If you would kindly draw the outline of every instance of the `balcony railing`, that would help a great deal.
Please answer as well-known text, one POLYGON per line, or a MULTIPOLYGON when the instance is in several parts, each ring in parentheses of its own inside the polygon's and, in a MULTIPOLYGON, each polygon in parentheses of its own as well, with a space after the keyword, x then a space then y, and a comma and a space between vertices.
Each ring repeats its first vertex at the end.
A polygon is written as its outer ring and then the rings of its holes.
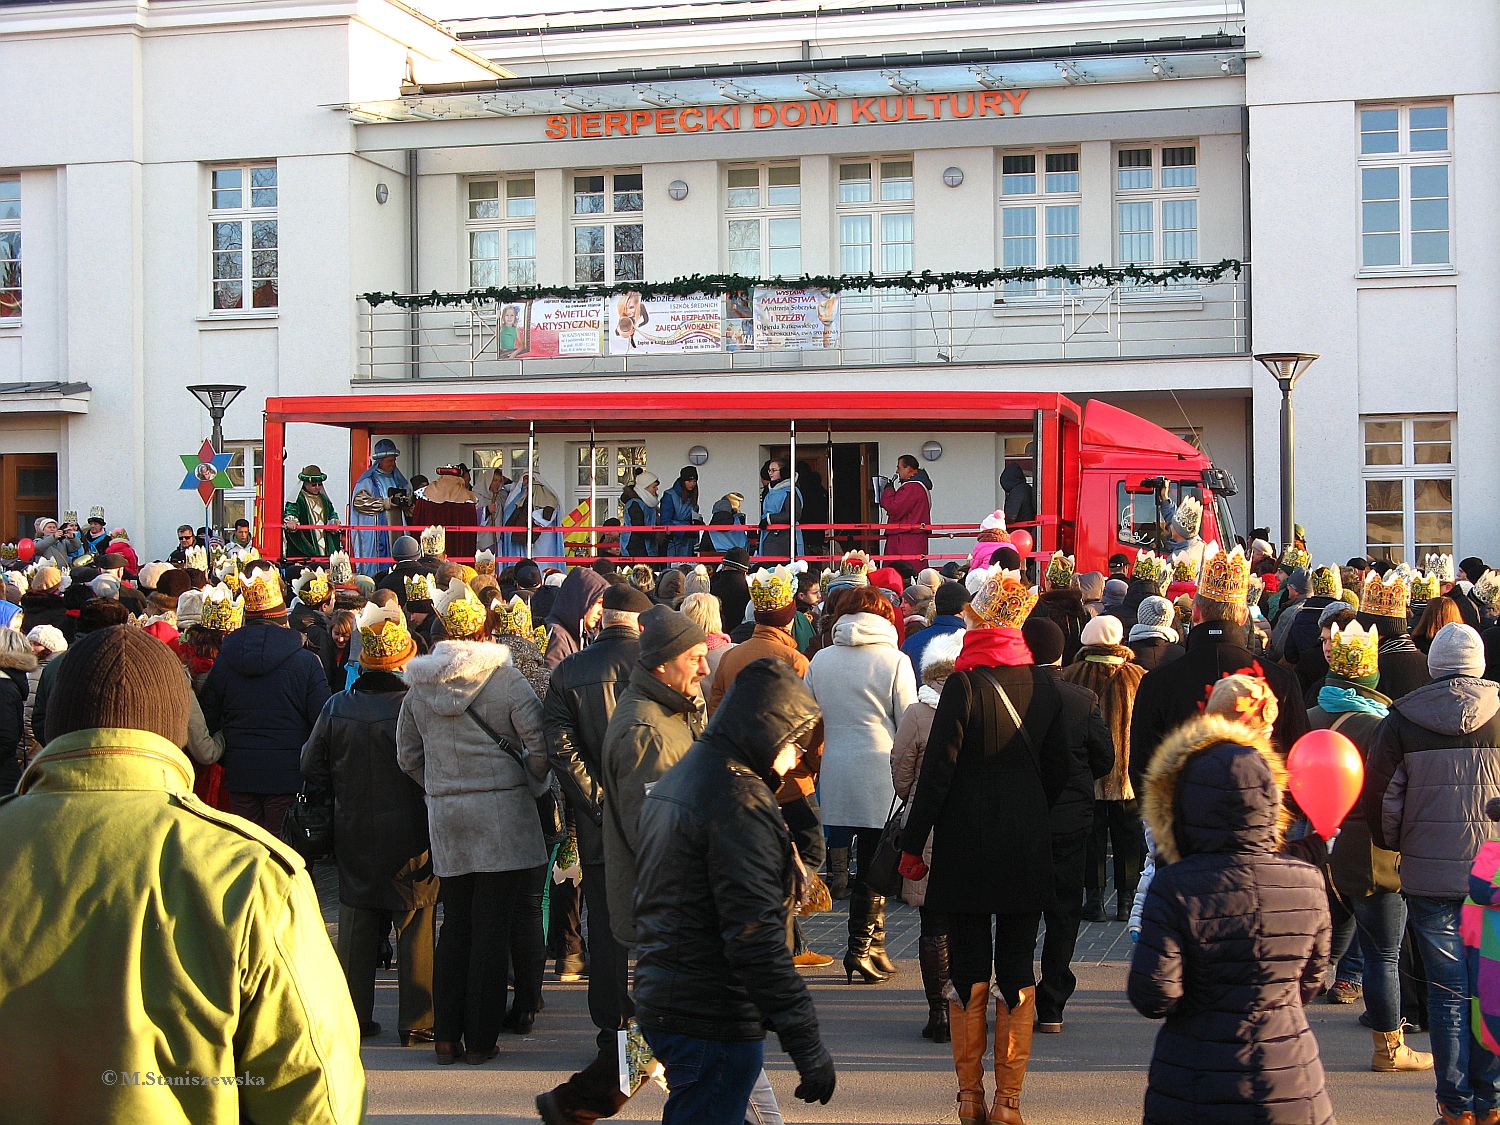
POLYGON ((361 353, 358 378, 370 380, 508 379, 607 373, 688 373, 770 369, 1033 363, 1059 361, 1242 355, 1248 353, 1248 274, 1244 278, 1168 285, 1065 285, 1047 281, 995 288, 919 294, 841 294, 838 347, 797 350, 746 350, 667 355, 640 354, 553 358, 501 358, 496 305, 488 302, 407 311, 392 303, 373 307, 360 301, 361 353))

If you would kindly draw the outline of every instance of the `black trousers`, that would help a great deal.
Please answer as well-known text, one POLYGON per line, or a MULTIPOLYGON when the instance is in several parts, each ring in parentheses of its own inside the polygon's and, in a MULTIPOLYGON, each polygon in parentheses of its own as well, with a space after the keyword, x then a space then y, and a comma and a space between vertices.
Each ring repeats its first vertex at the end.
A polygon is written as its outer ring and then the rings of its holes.
POLYGON ((1095 801, 1093 829, 1088 838, 1085 878, 1085 889, 1091 892, 1103 890, 1107 884, 1106 860, 1108 847, 1112 846, 1115 883, 1120 904, 1129 904, 1136 890, 1144 860, 1144 839, 1138 799, 1120 801, 1095 801))
POLYGON ((1033 955, 1037 928, 1041 920, 1041 911, 1000 915, 953 913, 947 914, 951 977, 955 989, 966 1002, 975 984, 988 982, 993 974, 994 982, 1009 1006, 1014 1007, 1018 1000, 1020 990, 1034 986, 1033 955))
POLYGON ((1061 1021, 1064 1006, 1076 988, 1077 980, 1071 969, 1071 963, 1082 918, 1084 871, 1087 840, 1090 833, 1088 829, 1065 836, 1054 836, 1052 846, 1056 893, 1056 906, 1044 912, 1046 927, 1041 956, 1041 981, 1037 989, 1037 1018, 1042 1022, 1061 1021))
POLYGON ((345 974, 355 1012, 362 1023, 372 1022, 373 1016, 378 953, 393 924, 397 932, 398 1028, 403 1031, 433 1028, 434 1020, 433 1008, 435 905, 407 912, 366 909, 340 904, 337 952, 345 974))
POLYGON ((512 924, 521 899, 535 883, 538 868, 500 872, 482 872, 442 878, 441 897, 445 919, 437 942, 434 977, 435 1005, 434 1035, 439 1042, 463 1042, 468 1049, 482 1051, 495 1047, 505 1010, 512 924))
POLYGON ((545 883, 550 876, 550 868, 545 865, 535 869, 532 882, 519 896, 512 917, 510 953, 514 993, 511 1007, 517 1012, 533 1014, 540 1010, 547 954, 543 931, 542 906, 545 883))

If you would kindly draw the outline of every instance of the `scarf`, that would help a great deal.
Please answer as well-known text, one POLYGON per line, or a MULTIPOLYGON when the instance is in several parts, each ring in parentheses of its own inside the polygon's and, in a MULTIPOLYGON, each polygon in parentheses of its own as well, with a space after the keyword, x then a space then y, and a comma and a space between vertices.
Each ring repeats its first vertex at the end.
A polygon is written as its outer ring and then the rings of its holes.
POLYGON ((1324 685, 1319 691, 1317 699, 1318 705, 1323 711, 1333 714, 1348 712, 1360 712, 1374 715, 1380 718, 1386 717, 1390 708, 1385 704, 1362 695, 1353 688, 1343 688, 1331 685, 1324 685))
POLYGON ((711 651, 730 645, 730 640, 728 634, 724 633, 707 633, 706 643, 709 650, 711 651))
POLYGON ((1170 627, 1138 624, 1131 627, 1128 640, 1132 642, 1145 639, 1160 639, 1168 643, 1176 643, 1180 640, 1178 633, 1170 627))
POLYGON ((918 701, 935 709, 938 705, 940 699, 941 689, 923 683, 918 690, 918 701))
POLYGON ((1084 661, 1100 663, 1107 665, 1121 665, 1126 663, 1127 658, 1121 656, 1101 653, 1088 655, 1084 657, 1084 661))
POLYGON ((1016 666, 1033 664, 1034 660, 1019 628, 969 628, 964 635, 961 652, 956 661, 955 670, 962 671, 978 667, 1016 666))

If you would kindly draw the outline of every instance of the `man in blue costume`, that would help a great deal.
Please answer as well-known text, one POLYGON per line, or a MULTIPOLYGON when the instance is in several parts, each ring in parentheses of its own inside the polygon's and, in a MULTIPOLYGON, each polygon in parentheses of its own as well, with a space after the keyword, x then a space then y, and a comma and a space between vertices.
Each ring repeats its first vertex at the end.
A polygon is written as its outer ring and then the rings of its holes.
MULTIPOLYGON (((351 521, 355 526, 371 529, 352 532, 353 554, 358 558, 390 557, 392 537, 385 529, 393 525, 399 526, 405 523, 405 509, 392 499, 393 492, 408 505, 410 501, 410 483, 397 467, 398 449, 391 439, 380 439, 371 454, 371 465, 355 482, 353 491, 351 521)), ((384 564, 372 560, 358 563, 358 572, 373 576, 384 568, 384 564)))

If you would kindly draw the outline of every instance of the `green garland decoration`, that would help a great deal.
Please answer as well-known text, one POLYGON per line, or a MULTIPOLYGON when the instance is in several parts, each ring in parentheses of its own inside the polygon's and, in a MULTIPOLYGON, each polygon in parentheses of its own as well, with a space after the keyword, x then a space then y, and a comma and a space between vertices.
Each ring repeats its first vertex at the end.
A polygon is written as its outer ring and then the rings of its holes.
POLYGON ((1215 282, 1227 276, 1240 278, 1245 264, 1239 259, 1225 259, 1213 264, 1182 263, 1172 266, 1019 267, 970 271, 908 273, 898 276, 852 275, 803 275, 798 278, 759 279, 735 274, 695 274, 665 282, 622 282, 611 285, 488 287, 453 293, 406 294, 394 292, 368 292, 359 296, 372 307, 390 303, 407 310, 489 303, 504 304, 543 299, 588 299, 635 291, 644 298, 744 294, 756 287, 773 286, 841 291, 899 290, 911 293, 946 292, 958 289, 987 289, 1004 283, 1060 280, 1086 284, 1126 284, 1167 285, 1184 282, 1215 282))

